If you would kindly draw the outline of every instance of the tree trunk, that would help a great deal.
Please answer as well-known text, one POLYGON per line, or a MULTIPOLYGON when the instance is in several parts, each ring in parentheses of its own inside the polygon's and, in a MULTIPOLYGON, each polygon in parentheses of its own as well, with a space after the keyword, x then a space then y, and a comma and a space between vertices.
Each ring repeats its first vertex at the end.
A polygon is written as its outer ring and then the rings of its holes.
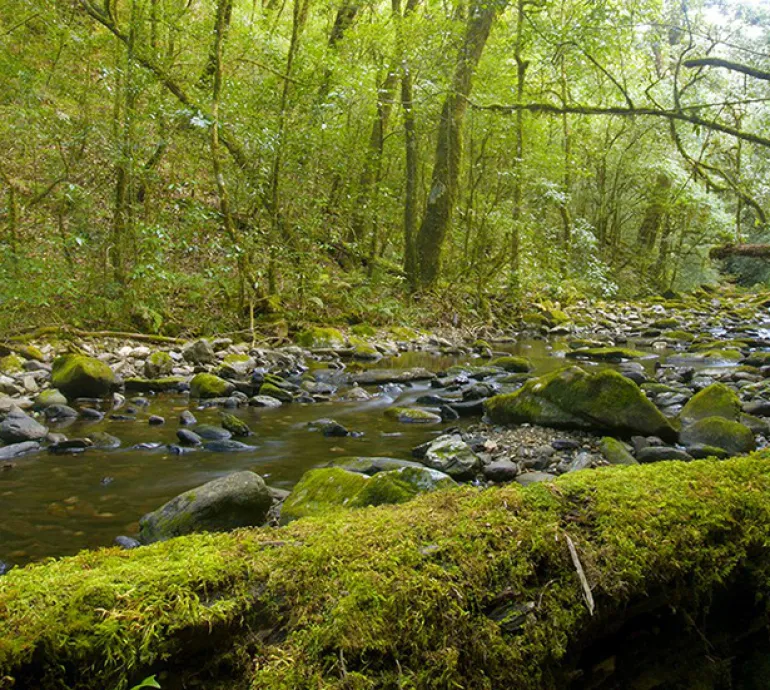
POLYGON ((462 132, 474 75, 494 21, 507 4, 507 0, 475 0, 473 4, 455 69, 449 93, 443 105, 438 132, 432 179, 424 216, 416 238, 416 249, 418 264, 418 287, 425 288, 433 284, 439 275, 441 254, 446 235, 451 225, 452 214, 458 187, 462 147, 462 132))
MULTIPOLYGON (((523 111, 517 111, 515 125, 515 148, 516 158, 513 194, 513 207, 510 243, 509 274, 509 292, 514 296, 520 288, 520 239, 523 214, 523 173, 524 151, 524 134, 523 111)), ((517 79, 516 96, 518 104, 523 102, 526 72, 529 64, 523 57, 523 31, 525 18, 524 7, 524 0, 517 0, 516 35, 514 49, 514 57, 517 67, 517 79)))

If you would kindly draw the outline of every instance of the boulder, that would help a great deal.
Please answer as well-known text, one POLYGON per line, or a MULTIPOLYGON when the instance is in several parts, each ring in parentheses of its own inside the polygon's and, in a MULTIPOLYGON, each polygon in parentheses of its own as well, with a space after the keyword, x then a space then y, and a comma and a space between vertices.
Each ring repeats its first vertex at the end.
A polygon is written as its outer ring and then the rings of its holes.
POLYGON ((291 391, 281 388, 270 382, 267 382, 261 385, 258 395, 250 401, 250 404, 259 404, 259 406, 272 407, 272 404, 265 404, 265 399, 269 398, 273 400, 277 400, 281 403, 291 403, 294 397, 291 391))
POLYGON ((0 425, 0 439, 8 443, 15 443, 32 441, 36 441, 45 438, 48 433, 48 429, 20 409, 16 408, 10 411, 0 425))
POLYGON ((156 510, 143 516, 140 521, 140 542, 147 544, 194 532, 206 531, 210 532, 225 531, 241 527, 262 525, 272 504, 271 495, 263 479, 253 472, 243 471, 230 474, 183 493, 156 510))
POLYGON ((430 468, 444 473, 456 480, 472 480, 481 467, 480 459, 462 439, 459 434, 441 436, 433 441, 429 446, 423 459, 423 464, 430 468))
POLYGON ((439 471, 422 467, 405 467, 397 469, 378 473, 369 479, 350 503, 350 507, 357 507, 404 503, 419 494, 449 488, 456 487, 455 482, 447 475, 439 471))
POLYGON ((200 373, 192 378, 190 385, 190 393, 191 397, 202 398, 210 398, 227 397, 235 390, 235 386, 231 383, 215 375, 207 373, 200 373))
POLYGON ((115 375, 107 364, 97 359, 83 355, 72 354, 59 357, 53 363, 51 378, 52 386, 57 389, 68 398, 98 398, 107 396, 115 389, 116 385, 115 375))
POLYGON ((483 468, 483 473, 485 478, 491 481, 500 483, 514 480, 519 474, 518 464, 507 458, 501 458, 492 462, 483 468))
POLYGON ((601 441, 599 447, 602 454, 609 463, 615 465, 637 465, 638 462, 621 441, 611 437, 604 437, 601 441))
POLYGON ((688 425, 708 417, 720 417, 733 421, 738 421, 741 414, 741 402, 736 392, 721 383, 715 383, 703 389, 692 397, 685 405, 680 414, 680 420, 684 426, 688 425))
POLYGON ((222 427, 236 437, 247 437, 253 434, 248 425, 244 421, 232 414, 223 413, 221 416, 222 427))
POLYGON ((304 331, 297 336, 297 343, 304 347, 314 349, 340 349, 346 347, 346 341, 344 336, 338 329, 330 328, 313 327, 304 331))
POLYGON ((151 354, 145 362, 144 369, 144 375, 149 379, 154 379, 171 374, 174 365, 174 361, 168 352, 159 351, 151 354))
POLYGON ((486 414, 493 423, 506 424, 531 423, 552 427, 611 431, 620 434, 654 435, 667 439, 674 439, 676 434, 671 424, 644 394, 636 384, 615 371, 607 370, 590 374, 577 367, 569 367, 529 380, 521 389, 509 394, 495 396, 485 402, 486 414))
POLYGON ((68 400, 58 389, 52 388, 41 391, 37 396, 35 400, 35 409, 43 409, 51 405, 66 405, 68 400))
POLYGON ((532 364, 527 358, 515 356, 503 356, 492 360, 489 363, 490 366, 501 368, 508 372, 515 373, 526 373, 532 370, 532 364))
POLYGON ((740 455, 754 450, 756 446, 754 434, 748 427, 738 422, 729 420, 722 417, 713 416, 701 419, 683 429, 680 435, 680 441, 689 451, 694 446, 698 447, 707 446, 723 450, 732 455, 740 455))
POLYGON ((195 365, 211 364, 217 360, 212 346, 207 339, 201 339, 185 345, 182 351, 183 358, 188 362, 195 365))

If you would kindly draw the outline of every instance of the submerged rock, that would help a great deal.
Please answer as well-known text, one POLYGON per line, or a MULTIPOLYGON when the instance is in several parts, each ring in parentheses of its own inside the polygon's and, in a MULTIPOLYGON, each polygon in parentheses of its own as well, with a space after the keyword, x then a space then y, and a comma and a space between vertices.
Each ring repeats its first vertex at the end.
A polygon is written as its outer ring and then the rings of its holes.
POLYGON ((272 503, 271 495, 262 477, 252 472, 243 470, 212 481, 183 493, 156 510, 145 515, 140 521, 140 542, 147 544, 194 532, 205 531, 227 531, 238 527, 257 526, 264 523, 272 503))
POLYGON ((671 424, 644 394, 636 384, 614 371, 608 370, 590 374, 577 367, 569 367, 529 381, 521 389, 510 394, 495 396, 485 402, 486 414, 493 423, 504 424, 531 423, 562 428, 606 430, 624 434, 654 435, 673 440, 676 434, 671 424))
POLYGON ((70 354, 59 357, 53 363, 51 378, 52 386, 60 391, 69 398, 97 398, 104 397, 113 391, 116 385, 115 375, 107 364, 97 359, 83 355, 70 354))

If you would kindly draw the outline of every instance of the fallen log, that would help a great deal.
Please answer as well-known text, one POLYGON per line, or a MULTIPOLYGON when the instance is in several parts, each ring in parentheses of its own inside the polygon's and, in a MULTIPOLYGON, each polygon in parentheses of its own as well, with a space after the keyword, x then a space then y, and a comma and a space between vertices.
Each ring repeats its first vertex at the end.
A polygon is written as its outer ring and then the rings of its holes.
POLYGON ((711 259, 725 259, 734 256, 761 258, 770 258, 770 244, 731 244, 712 248, 709 253, 711 259))
POLYGON ((659 680, 676 680, 683 687, 709 687, 701 676, 736 657, 731 641, 749 649, 755 631, 767 631, 767 595, 770 591, 770 453, 726 461, 672 462, 580 472, 525 489, 513 486, 482 490, 470 487, 423 496, 405 505, 332 512, 322 518, 298 521, 287 527, 190 536, 130 551, 110 549, 16 569, 0 579, 0 688, 124 689, 154 673, 165 690, 176 688, 354 689, 363 688, 672 688, 659 680))

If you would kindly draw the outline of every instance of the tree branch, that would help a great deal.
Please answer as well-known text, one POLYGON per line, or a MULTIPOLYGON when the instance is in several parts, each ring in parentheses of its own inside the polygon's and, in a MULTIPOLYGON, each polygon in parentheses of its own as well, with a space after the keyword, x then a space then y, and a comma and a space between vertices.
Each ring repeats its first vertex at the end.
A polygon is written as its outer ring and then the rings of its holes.
POLYGON ((770 73, 750 66, 714 57, 705 57, 703 58, 695 58, 684 61, 684 66, 688 68, 713 67, 719 67, 751 76, 761 80, 770 81, 770 73))

